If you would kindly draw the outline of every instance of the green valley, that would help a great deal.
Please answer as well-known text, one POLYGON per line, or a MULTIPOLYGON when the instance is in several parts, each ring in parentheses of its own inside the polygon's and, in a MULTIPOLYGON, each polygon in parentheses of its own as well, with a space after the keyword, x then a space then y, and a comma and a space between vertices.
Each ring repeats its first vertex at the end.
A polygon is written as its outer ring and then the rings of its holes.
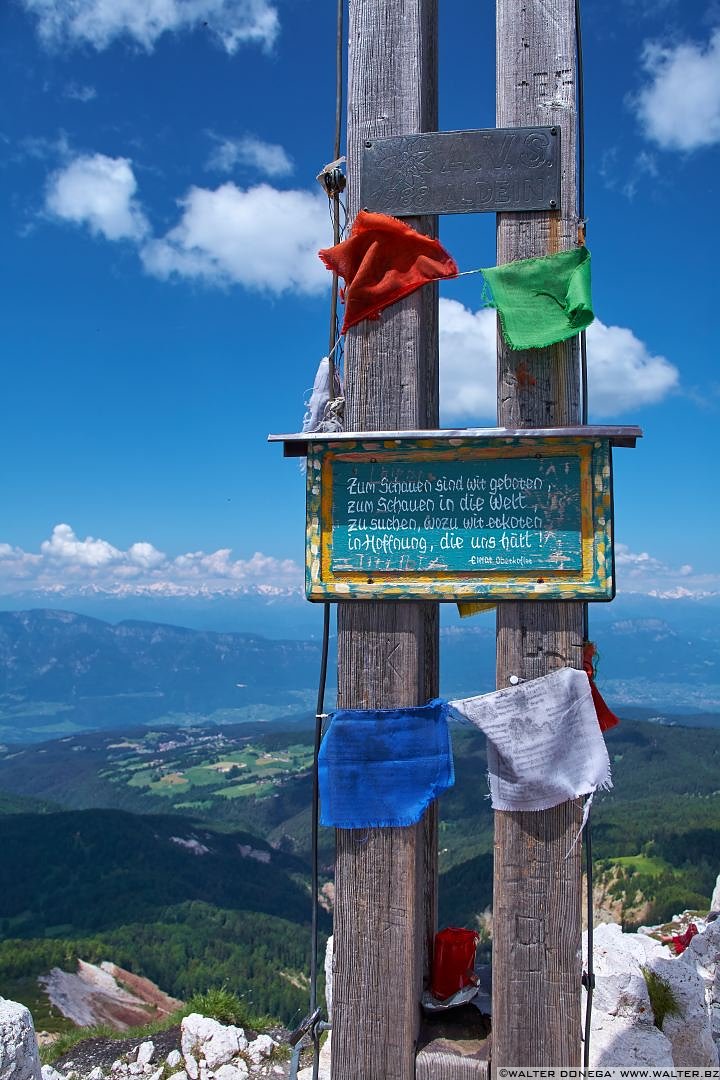
MULTIPOLYGON (((16 994, 43 1012, 34 979, 54 965, 72 966, 78 957, 91 961, 110 960, 154 980, 178 998, 221 984, 252 999, 253 1008, 293 1022, 305 1009, 310 913, 309 870, 312 728, 299 718, 293 725, 256 723, 207 728, 163 725, 77 735, 30 746, 10 745, 0 751, 0 829, 4 851, 0 869, 0 994, 16 994)), ((628 720, 606 735, 616 786, 596 796, 592 814, 597 886, 626 926, 639 921, 661 922, 682 908, 707 908, 720 863, 720 731, 628 720)), ((493 818, 487 791, 485 740, 473 728, 452 724, 456 785, 440 800, 440 924, 479 925, 492 901, 493 818)), ((329 933, 334 830, 321 828, 322 931, 329 933)))

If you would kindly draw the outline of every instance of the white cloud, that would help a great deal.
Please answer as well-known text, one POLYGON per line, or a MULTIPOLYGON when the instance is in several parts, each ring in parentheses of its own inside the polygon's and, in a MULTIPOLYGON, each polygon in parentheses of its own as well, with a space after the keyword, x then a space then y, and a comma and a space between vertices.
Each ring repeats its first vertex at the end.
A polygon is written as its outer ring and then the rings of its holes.
POLYGON ((251 168, 272 178, 291 175, 293 168, 293 162, 282 146, 266 142, 250 134, 236 138, 212 135, 216 145, 207 162, 206 168, 223 173, 231 173, 236 166, 251 168))
POLYGON ((69 525, 61 523, 54 528, 51 538, 41 543, 41 551, 48 559, 84 567, 102 567, 122 559, 122 553, 106 541, 89 537, 82 541, 78 539, 69 525))
POLYGON ((63 93, 66 98, 82 103, 86 103, 93 100, 97 97, 97 91, 95 87, 88 85, 71 82, 64 87, 63 93))
POLYGON ((442 415, 457 419, 490 420, 494 423, 496 412, 496 314, 493 309, 485 308, 474 312, 455 300, 440 298, 439 305, 440 360, 440 403, 442 415))
MULTIPOLYGON (((234 558, 229 548, 221 548, 213 552, 191 551, 177 555, 166 554, 147 541, 137 541, 123 550, 105 539, 90 536, 80 539, 69 524, 58 524, 36 552, 29 552, 5 542, 0 542, 0 596, 37 590, 54 594, 105 591, 115 595, 174 596, 208 596, 253 590, 267 595, 302 592, 303 569, 291 559, 279 559, 257 551, 248 559, 234 558)), ((690 564, 672 566, 645 551, 636 552, 619 542, 615 549, 618 592, 637 592, 665 598, 700 597, 720 592, 720 575, 696 572, 690 564)))
MULTIPOLYGON (((443 298, 440 302, 440 396, 442 417, 456 421, 493 422, 496 414, 496 317, 493 309, 481 309, 474 312, 456 301, 443 298)), ((588 329, 588 393, 590 418, 606 418, 625 413, 634 408, 659 402, 679 384, 678 370, 664 357, 651 354, 643 342, 627 328, 606 325, 596 319, 588 329)))
POLYGON ((256 44, 268 49, 274 44, 279 30, 279 21, 276 7, 267 0, 21 0, 27 11, 36 18, 39 37, 47 47, 58 48, 69 45, 90 45, 99 50, 105 49, 117 39, 129 39, 150 52, 162 34, 201 27, 216 37, 231 55, 243 44, 256 44))
POLYGON ((634 552, 624 544, 618 542, 615 546, 615 561, 618 592, 638 592, 665 599, 696 598, 716 594, 720 589, 720 575, 697 572, 691 564, 672 566, 645 551, 634 552))
POLYGON ((679 371, 662 355, 653 355, 642 341, 628 328, 606 325, 597 319, 587 329, 588 371, 588 398, 590 415, 604 418, 627 412, 634 408, 658 403, 679 385, 679 371))
POLYGON ((152 544, 143 541, 133 543, 129 548, 127 554, 130 561, 144 569, 154 569, 164 564, 166 557, 163 553, 157 550, 152 544))
POLYGON ((643 128, 646 137, 667 150, 690 151, 720 143, 720 26, 711 33, 708 43, 683 42, 669 47, 652 41, 645 45, 642 62, 649 81, 630 102, 643 128))
POLYGON ((6 543, 0 543, 0 594, 38 589, 57 591, 67 588, 95 587, 117 592, 176 595, 221 592, 253 587, 265 590, 300 588, 303 576, 302 569, 291 559, 280 559, 257 552, 248 559, 234 559, 230 549, 220 549, 214 552, 195 551, 175 556, 168 555, 147 541, 137 541, 124 551, 106 540, 89 536, 84 539, 78 537, 70 525, 62 523, 55 526, 49 539, 41 543, 39 553, 32 553, 6 543))
POLYGON ((110 240, 141 240, 150 227, 135 197, 137 185, 130 160, 123 158, 113 158, 97 153, 92 155, 80 155, 51 175, 46 189, 45 208, 51 216, 79 225, 86 225, 95 235, 99 234, 110 240))
POLYGON ((229 181, 215 190, 193 187, 181 202, 182 214, 180 222, 162 238, 150 241, 142 248, 141 255, 146 271, 165 280, 176 275, 221 284, 237 283, 251 289, 264 290, 278 294, 291 290, 306 294, 320 293, 327 288, 328 275, 317 256, 317 251, 327 240, 327 200, 323 194, 296 190, 280 191, 265 183, 244 191, 229 181))
MULTIPOLYGON (((179 222, 162 237, 152 237, 150 225, 136 196, 138 185, 129 158, 112 158, 99 153, 73 156, 66 145, 57 148, 68 162, 51 175, 46 186, 45 211, 50 217, 85 227, 109 240, 135 241, 145 271, 161 279, 180 278, 198 279, 216 285, 238 284, 246 288, 280 294, 290 291, 308 295, 323 293, 330 279, 316 252, 328 242, 327 198, 321 191, 280 190, 266 183, 243 189, 228 181, 214 190, 193 186, 179 203, 181 210, 179 222)), ((255 142, 258 162, 264 151, 285 153, 281 148, 255 142)), ((44 144, 37 152, 51 152, 44 144)))

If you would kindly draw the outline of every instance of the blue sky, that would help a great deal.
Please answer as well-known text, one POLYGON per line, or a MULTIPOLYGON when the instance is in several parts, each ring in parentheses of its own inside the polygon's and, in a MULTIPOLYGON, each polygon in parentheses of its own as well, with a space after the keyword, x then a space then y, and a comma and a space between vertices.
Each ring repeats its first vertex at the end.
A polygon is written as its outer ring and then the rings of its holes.
MULTIPOLYGON (((6 605, 27 589, 97 586, 153 592, 301 585, 304 532, 304 482, 295 465, 265 443, 267 432, 298 430, 318 360, 327 347, 329 277, 314 253, 331 242, 327 204, 313 177, 332 156, 334 105, 334 4, 294 0, 6 0, 0 13, 0 78, 5 109, 0 120, 3 332, 2 513, 0 520, 0 592, 6 605)), ((597 320, 589 332, 591 421, 641 424, 647 434, 637 448, 616 453, 616 505, 619 590, 702 593, 719 591, 716 462, 720 395, 716 317, 717 176, 720 168, 720 4, 668 0, 585 0, 587 207, 597 320)), ((480 310, 480 279, 472 277, 441 287, 441 419, 447 426, 494 423, 493 316, 480 310)), ((440 0, 440 125, 445 130, 494 124, 494 5, 440 0)), ((441 237, 463 270, 494 263, 494 217, 443 218, 441 237)))

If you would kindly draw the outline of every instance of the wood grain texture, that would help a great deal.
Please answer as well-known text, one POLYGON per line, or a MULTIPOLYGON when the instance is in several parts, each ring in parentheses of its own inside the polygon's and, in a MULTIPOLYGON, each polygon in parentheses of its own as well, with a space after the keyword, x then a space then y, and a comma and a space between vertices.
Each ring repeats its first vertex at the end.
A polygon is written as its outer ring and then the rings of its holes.
POLYGON ((490 1041, 436 1039, 418 1052, 416 1063, 416 1080, 488 1080, 490 1072, 489 1057, 490 1041))
MULTIPOLYGON (((544 813, 495 813, 493 1000, 493 1073, 500 1066, 576 1066, 580 1064, 580 954, 581 900, 580 843, 568 855, 582 820, 579 804, 567 803, 544 813)), ((563 251, 577 243, 576 184, 576 96, 574 0, 497 0, 497 122, 499 126, 548 124, 560 126, 562 137, 562 208, 551 214, 500 214, 497 225, 497 263, 563 251)), ((498 424, 516 427, 560 426, 579 423, 579 351, 577 338, 545 350, 511 351, 498 333, 498 424)), ((524 678, 538 677, 560 666, 581 667, 582 609, 578 602, 538 604, 499 604, 497 616, 497 687, 506 687, 511 673, 524 678)))
MULTIPOLYGON (((337 832, 332 1072, 339 1080, 410 1080, 414 1075, 415 1043, 419 1026, 419 1002, 436 920, 437 818, 433 808, 415 828, 337 832)), ((349 0, 348 207, 351 220, 359 209, 359 169, 362 141, 375 136, 434 130, 437 125, 437 0, 349 0)), ((437 294, 435 286, 427 286, 386 311, 378 322, 366 321, 351 329, 346 338, 345 366, 346 430, 369 430, 438 427, 437 294)), ((362 708, 415 705, 438 694, 438 624, 436 603, 375 603, 360 601, 338 605, 338 706, 362 708)), ((409 222, 430 236, 435 234, 436 220, 428 218, 409 222)))

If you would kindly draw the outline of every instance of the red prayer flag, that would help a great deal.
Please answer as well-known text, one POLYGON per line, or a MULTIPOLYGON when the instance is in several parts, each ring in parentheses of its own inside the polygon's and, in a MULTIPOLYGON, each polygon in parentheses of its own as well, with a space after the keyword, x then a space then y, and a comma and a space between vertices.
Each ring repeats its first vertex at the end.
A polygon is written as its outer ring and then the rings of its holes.
POLYGON ((401 221, 390 216, 361 210, 356 217, 349 237, 338 245, 320 251, 319 255, 326 267, 344 279, 345 287, 342 297, 346 307, 341 333, 366 318, 377 318, 381 311, 430 281, 457 276, 459 271, 454 260, 438 241, 423 235, 401 221))
POLYGON ((590 683, 592 699, 595 707, 600 727, 602 732, 617 726, 620 722, 618 717, 610 710, 595 684, 594 677, 593 659, 597 651, 594 642, 585 642, 583 649, 583 667, 588 677, 590 683))
POLYGON ((661 937, 661 942, 671 947, 676 955, 680 955, 689 945, 693 938, 699 932, 696 924, 690 923, 684 933, 675 935, 665 936, 661 937))

